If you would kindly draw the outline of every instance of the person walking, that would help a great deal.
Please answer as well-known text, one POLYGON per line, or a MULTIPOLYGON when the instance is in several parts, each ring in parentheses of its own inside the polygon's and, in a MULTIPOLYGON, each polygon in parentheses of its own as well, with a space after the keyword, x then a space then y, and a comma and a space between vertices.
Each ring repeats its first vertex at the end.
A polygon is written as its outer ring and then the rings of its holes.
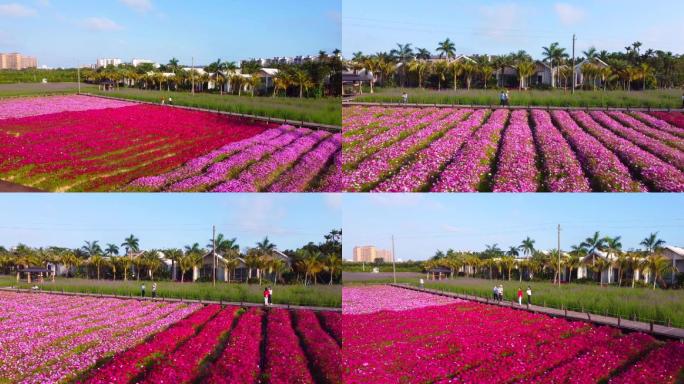
POLYGON ((273 290, 269 285, 268 289, 269 293, 268 300, 269 305, 272 305, 273 290))
POLYGON ((503 301, 504 293, 504 289, 502 284, 500 284, 499 287, 499 301, 501 302, 503 301))
POLYGON ((424 279, 422 278, 421 277, 419 281, 421 289, 425 288, 424 287, 424 279))
POLYGON ((528 285, 526 293, 527 295, 527 305, 529 305, 531 304, 531 300, 532 292, 530 285, 529 287, 528 285))
POLYGON ((173 105, 173 101, 172 97, 169 96, 168 100, 168 104, 171 105, 173 105))
POLYGON ((493 289, 493 297, 494 301, 498 301, 498 286, 495 285, 493 289))
POLYGON ((269 288, 265 288, 264 293, 263 291, 264 299, 264 305, 267 306, 269 305, 269 299, 270 293, 268 289, 269 288))
POLYGON ((152 286, 152 298, 156 298, 157 290, 157 284, 155 281, 152 286))
POLYGON ((405 92, 403 92, 402 95, 402 104, 407 104, 408 102, 408 94, 405 92))
POLYGON ((519 287, 517 294, 517 295, 519 306, 522 306, 523 292, 521 287, 519 287))
POLYGON ((503 89, 500 93, 499 97, 500 99, 500 106, 505 106, 505 93, 503 89))
POLYGON ((510 101, 509 94, 508 90, 505 90, 505 106, 510 106, 510 101))
POLYGON ((144 283, 142 283, 141 288, 141 297, 145 297, 146 292, 146 288, 144 283))

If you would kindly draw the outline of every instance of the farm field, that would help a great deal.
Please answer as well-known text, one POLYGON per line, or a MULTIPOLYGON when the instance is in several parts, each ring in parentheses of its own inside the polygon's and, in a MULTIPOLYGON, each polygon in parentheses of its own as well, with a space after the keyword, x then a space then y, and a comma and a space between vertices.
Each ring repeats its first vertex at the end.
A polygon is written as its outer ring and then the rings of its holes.
POLYGON ((349 191, 392 192, 598 192, 679 192, 684 191, 684 127, 681 123, 682 114, 678 112, 655 114, 629 111, 531 110, 448 108, 395 108, 354 106, 343 109, 343 186, 349 191))
POLYGON ((229 112, 284 119, 296 121, 301 121, 340 126, 341 122, 341 98, 333 98, 304 99, 279 97, 252 97, 246 94, 241 96, 233 95, 223 95, 207 93, 197 93, 193 95, 188 92, 183 92, 148 90, 144 90, 132 88, 122 88, 110 91, 102 91, 95 89, 88 90, 92 93, 105 96, 157 103, 163 98, 173 97, 174 104, 179 105, 229 112))
MULTIPOLYGON (((0 71, 0 98, 34 96, 57 95, 63 95, 76 94, 78 91, 78 83, 74 82, 51 82, 46 84, 40 83, 2 83, 2 74, 0 71)), ((81 92, 97 91, 97 85, 81 84, 81 92)))
MULTIPOLYGON (((236 283, 213 286, 211 282, 201 282, 185 283, 169 281, 157 281, 159 297, 189 300, 201 300, 214 301, 263 303, 263 286, 236 283)), ((125 281, 95 280, 76 278, 57 278, 55 282, 47 281, 43 283, 36 283, 16 282, 15 276, 0 275, 0 287, 16 287, 22 289, 28 289, 37 284, 43 291, 128 296, 140 296, 140 282, 133 280, 125 281)), ((278 284, 274 289, 273 303, 319 307, 341 307, 341 287, 337 285, 321 285, 311 286, 278 284)), ((146 281, 149 286, 152 282, 146 281)))
POLYGON ((0 180, 48 191, 279 191, 336 190, 340 178, 339 161, 340 135, 285 126, 271 126, 211 113, 82 96, 71 95, 0 100, 0 180))
MULTIPOLYGON (((577 90, 574 95, 568 90, 559 89, 553 90, 531 90, 519 91, 515 89, 510 89, 510 104, 517 106, 535 106, 625 108, 681 108, 681 92, 676 89, 669 89, 638 91, 629 91, 615 90, 605 91, 577 90)), ((499 89, 459 89, 455 90, 445 89, 439 91, 432 89, 408 88, 389 88, 376 88, 374 94, 369 94, 368 90, 364 90, 364 94, 355 97, 354 101, 361 102, 371 102, 400 103, 403 91, 408 93, 410 103, 429 104, 495 105, 499 105, 499 89)))
POLYGON ((308 310, 290 311, 279 309, 249 308, 173 304, 145 301, 74 297, 70 298, 46 294, 20 294, 0 292, 0 302, 6 310, 0 318, 1 339, 0 383, 151 383, 166 382, 183 383, 196 382, 219 383, 341 383, 340 358, 340 331, 341 315, 337 313, 316 313, 308 310))
POLYGON ((674 383, 681 377, 684 366, 684 343, 660 341, 643 333, 623 333, 615 328, 594 326, 583 322, 572 322, 529 312, 451 299, 385 286, 345 287, 343 291, 343 378, 345 383, 468 383, 472 382, 485 383, 516 382, 523 383, 598 383, 674 383))

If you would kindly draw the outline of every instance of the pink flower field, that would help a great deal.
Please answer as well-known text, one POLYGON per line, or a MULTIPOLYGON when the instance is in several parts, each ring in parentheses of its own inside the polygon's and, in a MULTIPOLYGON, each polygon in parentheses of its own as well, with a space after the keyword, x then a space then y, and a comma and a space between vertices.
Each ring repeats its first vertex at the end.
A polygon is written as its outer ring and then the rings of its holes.
POLYGON ((48 191, 204 191, 227 192, 262 191, 281 192, 320 191, 338 191, 341 174, 338 158, 341 151, 341 136, 323 131, 315 131, 287 126, 276 127, 212 113, 155 105, 130 103, 85 96, 63 96, 14 99, 0 102, 0 180, 48 191))
POLYGON ((585 192, 594 191, 617 192, 642 192, 647 191, 684 192, 684 130, 681 126, 681 114, 631 112, 627 111, 530 110, 443 108, 392 108, 355 106, 343 109, 343 188, 348 191, 393 192, 542 192, 585 192))
POLYGON ((96 384, 129 383, 304 383, 341 383, 340 359, 341 348, 335 337, 340 334, 341 313, 316 313, 308 310, 292 311, 281 309, 242 308, 230 306, 173 303, 43 294, 21 294, 0 291, 0 378, 0 383, 52 383, 63 382, 96 384))
POLYGON ((582 322, 573 322, 530 312, 464 301, 446 303, 438 297, 432 303, 429 298, 417 297, 415 292, 403 288, 371 287, 343 287, 343 305, 345 312, 342 322, 342 336, 343 340, 342 365, 345 383, 593 383, 601 382, 630 383, 675 383, 684 368, 683 344, 659 341, 648 335, 637 333, 625 334, 614 328, 596 326, 582 322), (403 304, 414 300, 420 302, 414 308, 401 310, 403 304), (347 311, 346 303, 351 303, 352 309, 347 311))

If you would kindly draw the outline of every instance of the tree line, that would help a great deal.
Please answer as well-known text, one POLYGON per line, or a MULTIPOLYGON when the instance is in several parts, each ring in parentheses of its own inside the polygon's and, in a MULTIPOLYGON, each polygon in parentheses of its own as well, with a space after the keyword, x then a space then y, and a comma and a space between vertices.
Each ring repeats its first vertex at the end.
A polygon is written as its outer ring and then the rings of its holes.
MULTIPOLYGON (((467 59, 457 59, 455 42, 448 38, 438 43, 434 55, 429 49, 413 47, 411 43, 397 43, 394 49, 367 55, 357 51, 345 64, 354 71, 368 70, 377 76, 370 84, 370 92, 374 93, 374 85, 428 88, 442 89, 451 87, 455 89, 477 87, 485 89, 504 86, 503 74, 506 68, 514 68, 520 89, 529 87, 530 79, 536 72, 536 64, 531 55, 523 50, 502 55, 472 55, 467 59), (498 79, 493 78, 493 74, 499 74, 498 79)), ((669 88, 684 86, 684 56, 661 50, 643 49, 643 44, 637 41, 626 47, 624 52, 610 52, 592 47, 582 52, 575 60, 576 64, 589 59, 581 69, 588 80, 584 85, 585 89, 622 90, 669 88), (598 59, 606 63, 608 67, 598 65, 592 59, 598 59)), ((567 88, 572 86, 573 71, 571 58, 567 49, 554 42, 542 48, 543 56, 541 61, 551 67, 554 78, 552 86, 556 88, 567 88)))
POLYGON ((647 271, 653 279, 652 288, 668 286, 662 279, 669 273, 677 274, 677 280, 675 284, 680 286, 684 284, 684 274, 675 270, 670 260, 661 254, 666 241, 658 237, 657 233, 651 233, 640 242, 642 249, 635 249, 624 250, 621 236, 602 236, 598 231, 579 243, 572 246, 569 252, 561 251, 560 264, 557 250, 544 251, 536 248, 534 239, 527 237, 519 244, 503 249, 497 244, 486 245, 485 250, 478 252, 466 252, 449 249, 445 251, 438 250, 430 259, 423 262, 413 262, 420 271, 427 272, 436 268, 448 269, 450 278, 460 275, 470 277, 511 279, 548 279, 556 283, 565 274, 565 282, 572 282, 572 275, 579 267, 584 266, 595 274, 593 281, 597 279, 602 286, 603 274, 609 268, 617 268, 617 285, 634 287, 640 284, 636 279, 636 271, 642 272, 647 271), (596 250, 606 253, 606 258, 596 257, 589 262, 582 261, 596 250))
MULTIPOLYGON (((97 279, 105 278, 114 280, 143 279, 156 280, 173 278, 173 271, 181 272, 175 279, 185 283, 189 271, 203 266, 203 257, 213 249, 225 260, 223 264, 228 271, 229 281, 242 259, 249 270, 248 282, 261 283, 272 275, 272 283, 327 284, 339 283, 341 278, 341 230, 331 230, 320 243, 310 242, 298 249, 282 251, 292 260, 289 264, 274 255, 277 246, 266 237, 254 245, 241 250, 236 238, 228 238, 219 233, 203 247, 197 242, 187 245, 182 249, 175 248, 141 250, 140 241, 133 233, 119 245, 111 243, 101 245, 98 240, 84 242, 83 246, 77 248, 49 247, 33 248, 21 243, 9 250, 0 246, 0 271, 6 274, 15 273, 19 281, 22 269, 34 267, 46 268, 50 264, 60 264, 68 271, 67 276, 97 279), (165 268, 164 258, 172 263, 171 268, 165 268)), ((55 276, 45 276, 53 280, 55 276)))

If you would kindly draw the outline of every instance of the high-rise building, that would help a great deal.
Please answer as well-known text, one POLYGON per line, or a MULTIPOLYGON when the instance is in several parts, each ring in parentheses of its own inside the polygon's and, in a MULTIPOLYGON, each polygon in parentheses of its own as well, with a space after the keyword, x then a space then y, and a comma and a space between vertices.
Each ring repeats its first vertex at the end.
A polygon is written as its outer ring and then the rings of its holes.
POLYGON ((392 261, 392 255, 390 251, 382 249, 378 249, 374 246, 356 246, 353 250, 353 262, 373 262, 376 260, 380 259, 385 262, 392 261))
POLYGON ((117 66, 122 64, 122 60, 117 58, 101 58, 96 60, 98 61, 97 62, 96 67, 98 68, 110 66, 110 65, 117 66))
POLYGON ((27 56, 14 52, 16 53, 0 53, 0 69, 6 69, 19 70, 27 68, 37 68, 37 60, 35 57, 27 56))

